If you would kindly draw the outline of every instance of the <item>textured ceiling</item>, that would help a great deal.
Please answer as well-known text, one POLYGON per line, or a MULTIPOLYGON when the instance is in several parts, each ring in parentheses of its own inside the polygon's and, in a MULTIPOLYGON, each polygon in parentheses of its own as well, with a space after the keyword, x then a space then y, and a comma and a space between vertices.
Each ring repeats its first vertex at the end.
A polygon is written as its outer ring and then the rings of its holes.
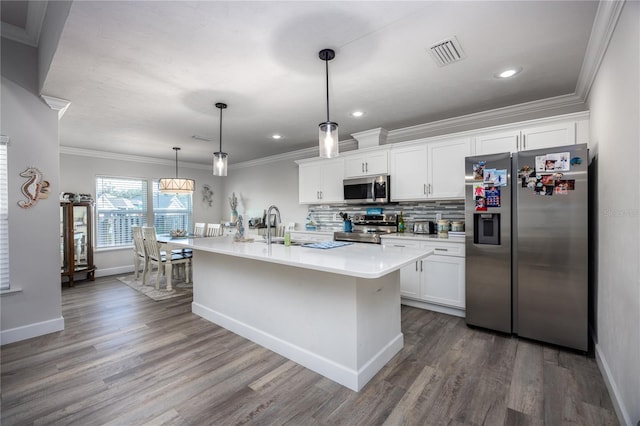
POLYGON ((181 146, 180 160, 207 164, 218 147, 219 113, 213 103, 221 101, 229 104, 223 115, 223 150, 229 153, 231 164, 317 145, 317 125, 326 118, 324 63, 317 56, 322 48, 335 48, 337 57, 329 63, 332 120, 340 124, 340 140, 351 139, 350 134, 379 127, 389 130, 574 92, 598 6, 597 2, 565 1, 381 2, 211 2, 77 1, 73 4, 42 93, 72 101, 61 122, 60 137, 62 146, 172 159, 172 146, 181 146), (440 68, 427 52, 430 45, 456 35, 467 58, 440 68), (493 74, 508 67, 522 67, 523 71, 511 80, 498 80, 493 74), (349 116, 357 108, 366 112, 358 119, 349 116), (284 137, 277 141, 269 137, 276 132, 284 137), (194 134, 213 142, 193 139, 194 134))

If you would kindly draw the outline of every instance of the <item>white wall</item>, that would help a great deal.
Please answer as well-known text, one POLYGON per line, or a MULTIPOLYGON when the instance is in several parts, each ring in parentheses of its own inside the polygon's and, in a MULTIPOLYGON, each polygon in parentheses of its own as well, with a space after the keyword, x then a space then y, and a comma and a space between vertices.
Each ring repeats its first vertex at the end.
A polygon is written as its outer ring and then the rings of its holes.
POLYGON ((298 167, 292 158, 271 163, 239 168, 231 168, 224 182, 224 203, 223 216, 229 221, 230 209, 228 199, 234 191, 239 201, 238 213, 243 215, 246 221, 251 217, 262 217, 263 211, 272 205, 276 205, 280 210, 282 223, 296 222, 296 229, 304 229, 304 223, 307 213, 307 206, 298 204, 298 167))
POLYGON ((634 425, 640 421, 640 329, 640 126, 640 3, 632 1, 626 3, 588 99, 591 115, 592 154, 597 168, 597 205, 594 213, 598 229, 597 270, 596 355, 613 397, 617 402, 618 414, 625 424, 634 425))
MULTIPOLYGON (((173 177, 175 173, 175 163, 171 165, 156 164, 148 162, 127 161, 126 159, 109 159, 67 154, 60 154, 61 177, 60 184, 61 192, 88 193, 95 197, 95 179, 97 175, 120 176, 138 178, 149 178, 173 177)), ((189 168, 179 163, 179 176, 196 180, 196 190, 193 196, 194 222, 218 223, 223 219, 221 215, 223 204, 227 205, 223 196, 223 178, 214 177, 211 170, 189 168), (202 199, 202 187, 207 183, 214 193, 214 198, 211 208, 202 199)), ((95 251, 94 260, 97 268, 96 275, 101 276, 118 274, 133 271, 132 248, 124 248, 95 251)))
POLYGON ((10 282, 12 290, 21 290, 0 296, 0 340, 3 344, 63 329, 64 323, 61 313, 59 206, 57 195, 59 191, 58 112, 50 109, 38 96, 37 49, 2 38, 1 50, 2 77, 1 88, 1 133, 10 138, 8 167, 9 179, 8 199, 9 203, 10 282), (21 185, 27 181, 18 174, 30 166, 37 166, 50 183, 50 196, 29 209, 22 209, 17 204, 17 200, 26 200, 21 192, 21 185))

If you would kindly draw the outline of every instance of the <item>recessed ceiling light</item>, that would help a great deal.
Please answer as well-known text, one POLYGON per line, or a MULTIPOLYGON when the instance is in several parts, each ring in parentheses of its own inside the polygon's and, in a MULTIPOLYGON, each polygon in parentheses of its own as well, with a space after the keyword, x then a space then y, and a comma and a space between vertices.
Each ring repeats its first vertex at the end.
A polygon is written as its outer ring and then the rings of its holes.
POLYGON ((351 116, 354 117, 358 118, 363 116, 364 114, 364 112, 362 111, 355 111, 351 113, 351 116))
POLYGON ((278 140, 282 138, 283 137, 279 134, 275 134, 271 136, 273 137, 272 138, 276 140, 278 140))
POLYGON ((495 74, 495 77, 504 79, 505 78, 509 78, 514 76, 522 71, 522 68, 511 68, 495 74))

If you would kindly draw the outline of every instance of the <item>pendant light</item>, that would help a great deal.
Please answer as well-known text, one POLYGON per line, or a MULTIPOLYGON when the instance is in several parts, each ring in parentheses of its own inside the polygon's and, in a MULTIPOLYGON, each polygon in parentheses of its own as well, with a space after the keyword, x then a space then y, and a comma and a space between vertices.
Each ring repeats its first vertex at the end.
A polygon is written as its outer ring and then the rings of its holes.
POLYGON ((182 194, 193 193, 195 186, 195 181, 191 179, 184 179, 178 177, 178 151, 182 148, 178 147, 172 147, 175 152, 176 174, 176 178, 161 178, 159 181, 159 189, 161 193, 169 193, 182 194))
POLYGON ((216 103, 215 107, 220 109, 220 146, 219 151, 214 153, 213 166, 213 176, 227 176, 227 166, 228 154, 222 151, 222 110, 227 108, 227 104, 223 103, 216 103))
POLYGON ((329 85, 328 62, 336 57, 333 49, 324 49, 319 52, 319 58, 325 62, 326 74, 326 100, 327 118, 326 122, 319 124, 319 147, 320 157, 325 158, 330 158, 338 156, 338 124, 330 121, 329 114, 329 85))

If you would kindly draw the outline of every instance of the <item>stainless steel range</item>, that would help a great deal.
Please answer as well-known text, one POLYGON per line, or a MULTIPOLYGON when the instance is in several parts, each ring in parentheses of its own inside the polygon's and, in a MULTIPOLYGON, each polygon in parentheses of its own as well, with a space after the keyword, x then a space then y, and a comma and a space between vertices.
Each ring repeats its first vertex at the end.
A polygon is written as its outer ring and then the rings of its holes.
POLYGON ((353 225, 353 232, 334 232, 334 240, 339 241, 359 242, 381 244, 381 235, 389 233, 393 233, 397 232, 397 214, 360 214, 354 216, 352 221, 353 225))

